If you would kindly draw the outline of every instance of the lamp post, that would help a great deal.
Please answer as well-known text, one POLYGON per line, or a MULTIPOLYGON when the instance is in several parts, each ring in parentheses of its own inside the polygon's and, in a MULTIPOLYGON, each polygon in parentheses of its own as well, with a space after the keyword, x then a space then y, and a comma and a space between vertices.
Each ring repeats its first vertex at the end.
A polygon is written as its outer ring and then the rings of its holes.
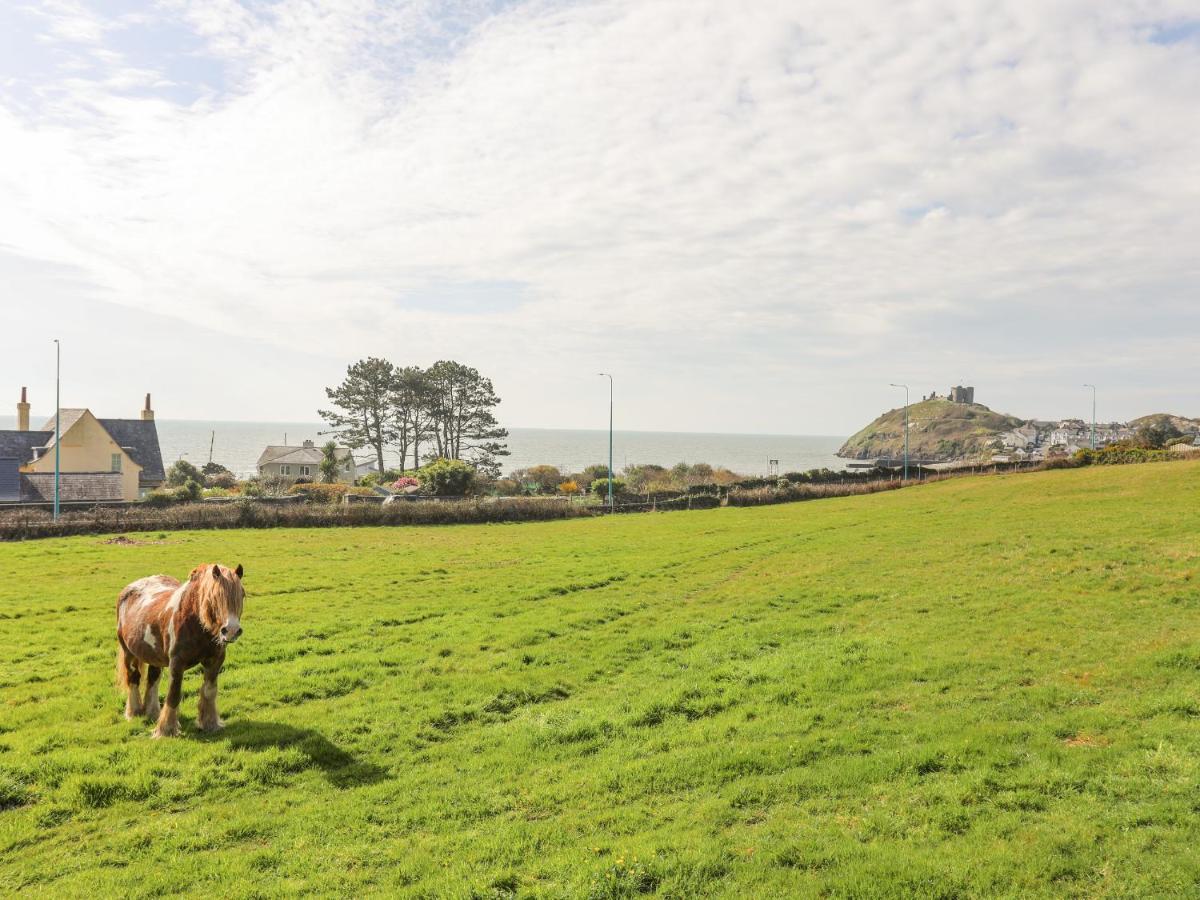
POLYGON ((1085 384, 1084 387, 1091 388, 1093 393, 1093 400, 1092 421, 1090 442, 1093 452, 1096 448, 1096 386, 1092 384, 1085 384))
POLYGON ((60 435, 61 417, 60 394, 61 350, 61 345, 59 339, 53 339, 56 346, 56 403, 55 426, 55 466, 54 489, 53 520, 58 520, 60 513, 60 435))
POLYGON ((613 478, 613 376, 608 373, 598 373, 599 376, 608 378, 610 383, 610 403, 608 476, 608 487, 607 494, 610 513, 614 511, 613 478))
POLYGON ((905 384, 898 384, 892 383, 890 386, 904 389, 906 397, 904 411, 904 449, 903 480, 908 481, 909 455, 909 387, 905 384))

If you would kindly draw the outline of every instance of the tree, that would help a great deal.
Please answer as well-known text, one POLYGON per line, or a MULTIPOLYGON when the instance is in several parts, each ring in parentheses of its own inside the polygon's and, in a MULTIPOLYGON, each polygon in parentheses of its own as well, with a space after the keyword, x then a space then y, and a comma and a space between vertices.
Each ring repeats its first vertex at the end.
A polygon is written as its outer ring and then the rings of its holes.
POLYGON ((337 444, 331 440, 322 446, 322 458, 319 464, 322 483, 334 483, 337 478, 338 472, 342 465, 337 456, 337 444))
POLYGON ((371 357, 352 364, 347 369, 346 377, 337 388, 326 388, 326 394, 335 409, 319 410, 319 414, 331 427, 333 434, 349 447, 356 449, 369 447, 375 452, 377 471, 384 472, 383 449, 397 441, 398 437, 394 408, 397 385, 397 371, 394 365, 386 360, 371 357))
POLYGON ((1169 441, 1182 436, 1182 432, 1172 423, 1167 418, 1141 426, 1137 431, 1137 440, 1142 446, 1153 449, 1159 449, 1165 447, 1169 441))
POLYGON ((496 478, 501 468, 496 457, 509 455, 503 440, 508 437, 508 431, 500 426, 492 410, 501 402, 491 382, 475 369, 453 361, 441 360, 425 371, 428 393, 428 412, 430 416, 433 441, 439 458, 468 461, 482 476, 496 478))
POLYGON ((420 453, 421 444, 432 437, 433 421, 430 382, 426 372, 416 365, 397 369, 395 397, 395 413, 399 438, 396 445, 401 457, 402 465, 406 464, 408 448, 412 449, 412 469, 419 469, 421 464, 420 453))

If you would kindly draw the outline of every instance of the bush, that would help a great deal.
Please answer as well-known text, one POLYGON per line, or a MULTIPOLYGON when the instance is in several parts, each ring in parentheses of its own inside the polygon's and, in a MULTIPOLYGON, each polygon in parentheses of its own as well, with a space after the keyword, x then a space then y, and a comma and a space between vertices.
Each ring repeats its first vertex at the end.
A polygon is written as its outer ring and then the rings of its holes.
POLYGON ((413 487, 419 487, 420 483, 418 478, 411 476, 405 475, 396 479, 391 483, 390 487, 394 490, 398 491, 413 487))
POLYGON ((204 479, 203 474, 193 464, 181 458, 168 469, 166 479, 167 484, 172 487, 182 487, 190 480, 201 484, 204 479))
POLYGON ((423 492, 435 496, 465 496, 474 489, 476 481, 476 471, 471 465, 460 460, 443 459, 435 460, 418 470, 417 476, 423 492))
POLYGON ((204 486, 208 488, 218 488, 229 490, 237 487, 238 482, 235 476, 227 471, 209 474, 205 474, 204 479, 204 486))
POLYGON ((232 472, 226 467, 218 463, 212 462, 208 462, 200 468, 200 472, 206 476, 212 476, 226 474, 232 475, 232 472))
POLYGON ((190 479, 183 485, 176 487, 159 488, 149 492, 142 499, 142 503, 152 506, 166 506, 174 503, 199 500, 204 492, 198 480, 190 479))
POLYGON ((371 488, 347 485, 342 483, 297 483, 288 488, 288 494, 301 496, 307 503, 337 503, 342 501, 347 494, 366 496, 373 495, 371 488))
MULTIPOLYGON (((593 480, 591 484, 591 492, 598 496, 607 497, 609 481, 606 475, 605 477, 593 480)), ((614 496, 626 492, 626 484, 624 480, 620 478, 612 478, 612 488, 614 496)))
POLYGON ((1172 455, 1167 449, 1151 448, 1123 442, 1118 442, 1096 450, 1082 449, 1075 454, 1073 459, 1077 465, 1131 464, 1171 460, 1172 455))
POLYGON ((409 477, 414 476, 414 473, 398 469, 388 468, 381 474, 375 471, 369 472, 358 479, 357 484, 361 486, 373 487, 377 485, 387 484, 403 477, 409 477))
POLYGON ((580 493, 580 489, 578 483, 573 480, 568 480, 559 484, 557 487, 559 493, 569 496, 573 496, 580 493))

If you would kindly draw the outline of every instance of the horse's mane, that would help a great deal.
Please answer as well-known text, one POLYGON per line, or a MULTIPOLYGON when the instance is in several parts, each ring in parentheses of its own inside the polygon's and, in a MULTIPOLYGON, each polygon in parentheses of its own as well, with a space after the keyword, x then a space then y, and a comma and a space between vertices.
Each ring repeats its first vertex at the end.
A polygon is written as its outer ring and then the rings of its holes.
POLYGON ((227 567, 216 564, 203 564, 193 569, 189 576, 190 591, 195 599, 198 615, 204 628, 215 636, 231 614, 240 618, 243 606, 244 590, 237 575, 227 567), (215 575, 214 570, 220 571, 220 578, 215 575))

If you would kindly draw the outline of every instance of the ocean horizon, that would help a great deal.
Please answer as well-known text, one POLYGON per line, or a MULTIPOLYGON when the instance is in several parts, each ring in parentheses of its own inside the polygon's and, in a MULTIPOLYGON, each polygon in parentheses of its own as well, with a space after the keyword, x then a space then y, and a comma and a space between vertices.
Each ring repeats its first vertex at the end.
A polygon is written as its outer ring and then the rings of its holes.
MULTIPOLYGON (((614 430, 613 465, 618 471, 635 464, 707 463, 747 475, 768 475, 771 459, 779 460, 779 471, 802 471, 816 468, 845 469, 846 462, 835 455, 845 438, 841 436, 614 430)), ((258 456, 267 445, 288 443, 297 445, 308 439, 322 444, 326 427, 320 422, 247 422, 158 419, 157 424, 164 465, 168 467, 181 457, 198 466, 208 462, 211 442, 213 459, 243 478, 255 473, 258 456)), ((578 472, 588 465, 608 462, 608 430, 510 427, 507 443, 510 454, 500 460, 504 472, 541 464, 553 465, 565 472, 578 472)), ((0 429, 15 429, 15 416, 0 416, 0 429)), ((393 466, 400 462, 395 452, 385 452, 385 462, 393 466)), ((370 461, 368 451, 356 450, 355 457, 359 463, 370 461)), ((50 416, 32 416, 36 428, 50 416)))

